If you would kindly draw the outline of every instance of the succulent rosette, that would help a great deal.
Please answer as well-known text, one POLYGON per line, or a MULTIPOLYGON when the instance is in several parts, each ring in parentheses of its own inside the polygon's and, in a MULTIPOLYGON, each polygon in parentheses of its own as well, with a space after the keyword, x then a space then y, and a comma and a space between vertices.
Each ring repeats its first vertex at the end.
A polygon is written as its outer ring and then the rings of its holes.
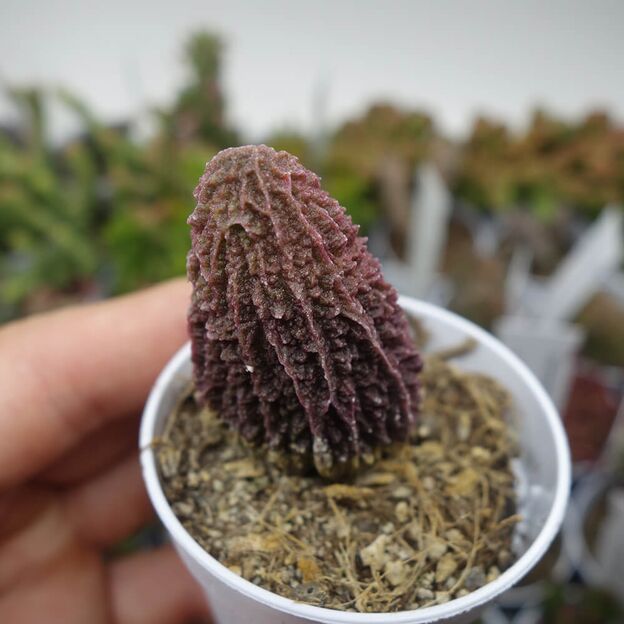
POLYGON ((366 242, 338 202, 322 190, 319 178, 290 154, 262 146, 247 146, 220 151, 208 164, 195 192, 197 205, 189 220, 192 244, 188 257, 188 274, 194 288, 189 317, 196 391, 199 401, 215 410, 223 420, 236 428, 245 439, 291 455, 312 457, 319 474, 329 476, 383 445, 406 440, 417 415, 421 361, 410 336, 407 319, 398 304, 396 291, 383 279, 379 261, 367 251, 366 242))

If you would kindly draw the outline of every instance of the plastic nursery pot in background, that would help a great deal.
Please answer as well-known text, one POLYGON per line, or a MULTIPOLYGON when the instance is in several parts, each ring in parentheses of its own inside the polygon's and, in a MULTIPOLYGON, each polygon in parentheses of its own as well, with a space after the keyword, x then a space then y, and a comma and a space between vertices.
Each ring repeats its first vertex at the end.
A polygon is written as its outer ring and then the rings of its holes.
POLYGON ((406 313, 422 322, 430 336, 428 349, 437 350, 454 346, 469 338, 476 341, 478 347, 461 359, 461 369, 488 374, 505 386, 513 397, 515 416, 511 425, 519 432, 520 456, 516 461, 518 510, 524 519, 516 526, 513 544, 519 559, 495 580, 467 595, 439 605, 408 611, 383 614, 343 612, 296 602, 263 589, 235 574, 207 553, 185 530, 174 514, 163 493, 151 444, 164 430, 166 420, 191 379, 190 344, 183 347, 167 365, 157 380, 145 406, 140 435, 141 463, 149 496, 175 547, 190 571, 204 590, 218 624, 236 624, 247 622, 258 624, 305 624, 311 622, 330 624, 417 624, 428 622, 469 622, 478 617, 482 609, 527 574, 545 553, 558 531, 564 516, 570 487, 570 458, 566 439, 559 416, 543 388, 525 365, 508 349, 484 330, 454 314, 430 304, 403 297, 400 301, 406 313))
POLYGON ((520 583, 503 594, 497 601, 501 607, 515 609, 539 608, 547 597, 551 584, 556 583, 563 584, 569 582, 575 572, 561 535, 559 534, 541 560, 525 577, 520 583))
POLYGON ((590 586, 609 590, 619 601, 624 608, 624 578, 621 572, 624 553, 624 485, 608 473, 597 471, 588 474, 576 486, 564 528, 566 547, 574 566, 578 571, 583 581, 590 586))

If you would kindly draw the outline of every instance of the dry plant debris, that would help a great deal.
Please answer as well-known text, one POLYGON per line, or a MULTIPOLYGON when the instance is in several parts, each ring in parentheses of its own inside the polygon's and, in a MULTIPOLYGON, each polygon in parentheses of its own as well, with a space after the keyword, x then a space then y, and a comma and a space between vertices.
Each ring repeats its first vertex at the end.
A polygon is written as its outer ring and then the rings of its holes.
POLYGON ((171 416, 164 436, 154 443, 165 494, 184 527, 210 554, 243 578, 282 596, 327 608, 364 612, 391 612, 435 605, 465 595, 494 579, 514 561, 510 540, 517 517, 511 459, 516 454, 508 393, 489 377, 462 371, 447 359, 459 355, 471 346, 428 356, 422 377, 423 401, 419 424, 409 442, 385 448, 372 463, 359 471, 348 483, 328 483, 317 476, 286 474, 278 457, 249 446, 210 411, 197 406, 190 391, 171 416))

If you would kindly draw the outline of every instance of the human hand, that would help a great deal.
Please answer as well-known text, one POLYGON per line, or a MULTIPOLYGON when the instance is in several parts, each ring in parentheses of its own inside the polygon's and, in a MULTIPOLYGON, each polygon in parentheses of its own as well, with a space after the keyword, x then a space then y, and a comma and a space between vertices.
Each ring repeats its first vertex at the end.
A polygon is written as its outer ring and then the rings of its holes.
POLYGON ((176 624, 208 615, 202 594, 169 546, 116 559, 106 558, 106 550, 144 525, 153 514, 142 483, 136 447, 139 414, 150 387, 163 364, 186 339, 185 315, 189 297, 188 286, 180 279, 139 293, 106 302, 72 308, 12 323, 0 330, 0 622, 15 624, 176 624))

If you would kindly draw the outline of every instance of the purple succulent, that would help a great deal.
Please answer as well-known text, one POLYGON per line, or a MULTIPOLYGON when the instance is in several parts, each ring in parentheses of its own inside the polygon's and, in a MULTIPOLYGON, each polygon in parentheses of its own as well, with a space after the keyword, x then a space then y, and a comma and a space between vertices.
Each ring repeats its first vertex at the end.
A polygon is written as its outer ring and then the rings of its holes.
POLYGON ((406 439, 416 416, 421 360, 409 335, 407 320, 397 302, 397 293, 383 278, 378 260, 367 251, 366 242, 341 206, 321 188, 319 178, 288 153, 263 146, 249 146, 224 150, 210 160, 195 192, 197 206, 190 218, 192 246, 188 258, 188 275, 194 287, 189 317, 195 383, 199 400, 212 408, 248 440, 290 453, 312 456, 319 472, 325 476, 379 446, 406 439))

